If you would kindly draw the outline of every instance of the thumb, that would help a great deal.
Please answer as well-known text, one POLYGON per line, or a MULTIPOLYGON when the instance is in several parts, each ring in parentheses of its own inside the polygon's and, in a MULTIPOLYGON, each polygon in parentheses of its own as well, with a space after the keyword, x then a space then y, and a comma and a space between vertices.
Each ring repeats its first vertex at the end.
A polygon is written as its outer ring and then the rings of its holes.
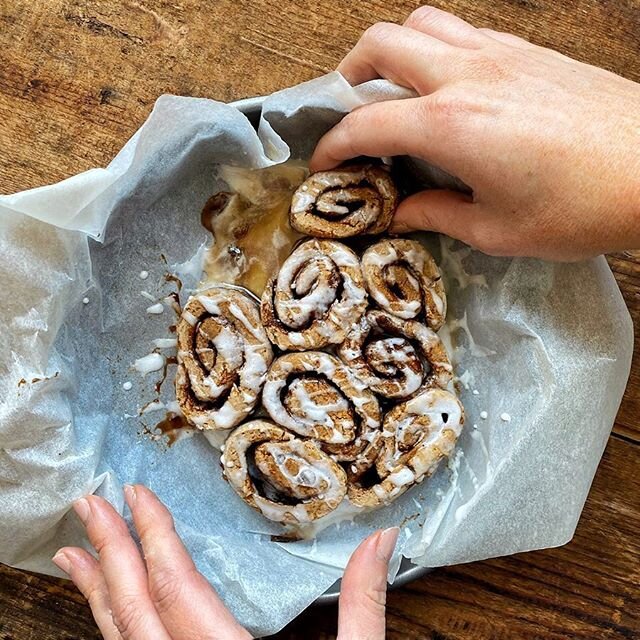
POLYGON ((393 553, 400 529, 394 527, 383 531, 379 531, 368 537, 353 554, 347 566, 342 581, 339 606, 338 640, 385 640, 385 608, 388 565, 393 553))
POLYGON ((390 229, 391 233, 404 233, 421 230, 439 232, 471 244, 476 235, 476 231, 482 222, 481 214, 478 205, 474 204, 470 196, 463 193, 446 190, 426 190, 410 196, 400 203, 394 217, 390 229))

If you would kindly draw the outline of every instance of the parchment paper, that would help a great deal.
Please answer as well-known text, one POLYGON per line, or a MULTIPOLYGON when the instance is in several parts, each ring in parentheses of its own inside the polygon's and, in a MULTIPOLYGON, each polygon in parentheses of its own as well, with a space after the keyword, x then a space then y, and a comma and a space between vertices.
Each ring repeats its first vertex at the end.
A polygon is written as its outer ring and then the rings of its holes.
MULTIPOLYGON (((156 423, 161 414, 137 412, 152 397, 158 372, 141 377, 130 365, 151 350, 154 338, 166 338, 171 310, 153 316, 144 312, 151 303, 140 290, 159 300, 173 289, 163 278, 168 270, 184 278, 183 301, 198 281, 198 261, 209 237, 198 221, 205 199, 225 186, 218 177, 217 164, 265 167, 292 157, 307 158, 319 136, 346 112, 367 101, 407 97, 407 91, 378 80, 354 89, 335 73, 267 97, 258 134, 236 108, 204 99, 162 96, 150 117, 106 169, 91 170, 54 185, 0 198, 0 277, 3 284, 0 324, 0 562, 57 576, 51 557, 62 544, 88 545, 70 508, 73 500, 91 491, 101 494, 123 511, 122 483, 142 482, 157 492, 174 514, 179 531, 199 567, 240 620, 258 635, 280 629, 335 581, 354 546, 375 527, 403 524, 399 548, 420 565, 437 566, 563 544, 571 538, 617 411, 631 365, 632 327, 624 302, 604 258, 565 266, 532 260, 491 258, 448 239, 426 238, 444 270, 450 304, 448 327, 468 421, 455 459, 425 483, 380 512, 325 529, 315 542, 271 543, 269 535, 280 530, 243 504, 220 476, 217 451, 199 434, 168 447, 143 432, 156 423)), ((406 171, 427 182, 443 179, 442 173, 408 162, 406 171)), ((171 383, 164 384, 164 400, 171 401, 171 383)))

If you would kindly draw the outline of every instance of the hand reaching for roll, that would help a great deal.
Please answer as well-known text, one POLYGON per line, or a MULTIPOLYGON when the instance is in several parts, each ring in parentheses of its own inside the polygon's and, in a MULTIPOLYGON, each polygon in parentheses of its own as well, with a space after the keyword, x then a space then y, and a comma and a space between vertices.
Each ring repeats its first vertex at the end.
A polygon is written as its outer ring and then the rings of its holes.
MULTIPOLYGON (((242 640, 253 637, 237 621, 207 581, 198 571, 175 529, 172 515, 149 489, 138 485, 125 487, 125 497, 141 542, 142 554, 131 536, 124 520, 107 501, 95 495, 77 500, 74 507, 97 554, 97 559, 86 550, 76 547, 62 547, 54 557, 55 564, 70 577, 89 602, 95 620, 105 640, 185 640, 195 638, 242 640)), ((363 541, 350 560, 343 576, 339 610, 339 637, 383 640, 385 636, 385 608, 387 569, 398 537, 398 528, 375 532, 363 541)))
POLYGON ((446 233, 490 254, 528 256, 572 261, 611 251, 640 247, 640 155, 637 150, 640 125, 640 85, 505 33, 476 28, 453 15, 428 6, 414 11, 402 26, 382 22, 371 27, 337 68, 352 85, 382 77, 415 90, 420 97, 365 105, 354 110, 320 140, 310 164, 312 171, 325 171, 352 157, 410 155, 428 161, 464 181, 472 191, 472 196, 445 190, 422 191, 404 200, 399 206, 390 231, 404 232, 418 228, 446 233))

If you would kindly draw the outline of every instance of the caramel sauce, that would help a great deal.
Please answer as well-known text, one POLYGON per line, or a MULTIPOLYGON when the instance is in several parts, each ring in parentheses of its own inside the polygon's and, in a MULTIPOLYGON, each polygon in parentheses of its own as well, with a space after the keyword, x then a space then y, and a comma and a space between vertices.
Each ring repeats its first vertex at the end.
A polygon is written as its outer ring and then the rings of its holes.
POLYGON ((164 363, 163 368, 162 374, 159 380, 155 384, 155 392, 159 395, 162 386, 166 380, 169 366, 177 364, 177 356, 167 356, 164 363))
POLYGON ((170 446, 176 441, 180 433, 180 430, 184 428, 191 428, 191 426, 182 415, 171 412, 167 412, 165 418, 156 425, 154 429, 156 433, 158 433, 167 438, 167 445, 170 446))
POLYGON ((234 284, 245 288, 258 296, 262 293, 269 278, 275 275, 302 235, 289 226, 289 208, 293 193, 307 176, 307 168, 293 164, 284 164, 265 169, 253 170, 231 167, 222 167, 220 176, 228 185, 230 190, 215 194, 207 201, 201 215, 201 222, 213 235, 214 241, 205 258, 203 278, 201 286, 205 288, 216 283, 234 284))
POLYGON ((166 273, 164 276, 164 280, 169 283, 171 282, 175 283, 178 292, 180 292, 182 288, 183 284, 180 278, 175 275, 170 273, 166 273))
MULTIPOLYGON (((182 313, 182 309, 179 296, 179 292, 182 286, 181 282, 178 278, 174 278, 179 282, 178 291, 173 291, 164 298, 170 300, 171 307, 176 314, 179 319, 182 313)), ((170 274, 166 274, 165 278, 169 275, 170 274)))

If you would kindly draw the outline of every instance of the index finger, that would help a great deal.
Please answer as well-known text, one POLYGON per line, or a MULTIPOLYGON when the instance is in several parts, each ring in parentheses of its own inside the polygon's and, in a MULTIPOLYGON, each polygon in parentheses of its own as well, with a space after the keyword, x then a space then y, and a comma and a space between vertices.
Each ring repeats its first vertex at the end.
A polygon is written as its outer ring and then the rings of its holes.
POLYGON ((393 100, 364 105, 349 113, 320 139, 309 163, 310 170, 314 172, 333 168, 345 161, 360 156, 380 157, 402 155, 409 155, 420 158, 451 172, 453 160, 450 156, 450 150, 444 135, 444 130, 438 121, 435 108, 430 114, 430 98, 409 98, 400 100, 393 100))
POLYGON ((427 94, 446 84, 450 79, 456 66, 455 62, 462 50, 425 33, 391 23, 377 23, 365 31, 361 38, 340 63, 337 70, 353 85, 362 83, 377 78, 384 78, 414 89, 421 94, 427 94))
POLYGON ((132 513, 133 519, 144 552, 148 575, 150 595, 164 625, 175 640, 211 639, 242 640, 250 638, 249 634, 241 627, 204 577, 198 571, 175 529, 173 519, 170 513, 152 491, 140 485, 125 486, 125 496, 132 513))
POLYGON ((147 577, 143 561, 123 519, 106 500, 97 496, 89 496, 74 502, 74 508, 85 526, 90 541, 98 553, 102 570, 108 589, 114 623, 125 640, 171 640, 151 602, 147 587, 147 577))

